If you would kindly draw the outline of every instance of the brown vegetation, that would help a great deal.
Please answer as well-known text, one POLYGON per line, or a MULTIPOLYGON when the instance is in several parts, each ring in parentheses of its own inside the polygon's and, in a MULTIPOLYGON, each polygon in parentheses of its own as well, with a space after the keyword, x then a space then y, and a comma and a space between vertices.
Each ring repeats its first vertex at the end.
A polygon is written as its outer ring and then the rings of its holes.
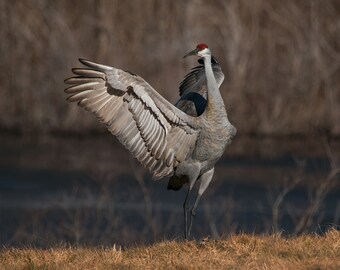
POLYGON ((234 235, 222 240, 203 240, 199 242, 191 241, 186 242, 176 241, 162 242, 149 246, 130 248, 124 250, 115 247, 111 248, 59 248, 43 250, 29 248, 19 249, 5 249, 0 254, 0 269, 123 269, 340 269, 340 232, 333 229, 324 236, 308 235, 291 238, 284 238, 278 234, 267 236, 245 235, 234 235))
POLYGON ((70 75, 70 68, 77 64, 77 58, 82 57, 130 70, 142 76, 171 101, 175 101, 178 95, 177 84, 195 63, 187 63, 180 58, 199 42, 205 42, 210 45, 227 75, 222 91, 231 120, 241 133, 280 135, 329 133, 335 135, 340 135, 340 15, 340 6, 338 0, 314 1, 245 1, 195 1, 110 1, 106 0, 96 1, 54 1, 30 0, 26 1, 1 1, 0 6, 0 69, 0 129, 16 131, 28 134, 59 132, 79 132, 105 130, 90 115, 73 106, 68 106, 65 101, 63 79, 70 75))

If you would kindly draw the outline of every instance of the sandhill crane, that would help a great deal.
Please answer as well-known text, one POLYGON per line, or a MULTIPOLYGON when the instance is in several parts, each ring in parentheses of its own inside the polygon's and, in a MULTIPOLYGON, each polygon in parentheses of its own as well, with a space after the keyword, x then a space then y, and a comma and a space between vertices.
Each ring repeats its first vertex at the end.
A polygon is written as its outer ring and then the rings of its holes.
POLYGON ((66 100, 73 102, 93 113, 108 129, 131 153, 142 164, 152 173, 154 179, 159 179, 170 175, 168 189, 179 190, 184 184, 188 184, 188 190, 184 202, 185 238, 189 237, 192 226, 192 222, 200 199, 210 183, 214 173, 214 166, 224 152, 226 145, 230 143, 237 129, 229 122, 219 87, 223 80, 224 76, 215 58, 212 58, 210 50, 206 44, 199 44, 196 48, 185 56, 195 55, 199 57, 200 66, 193 69, 185 78, 180 87, 181 98, 175 106, 170 103, 165 99, 143 79, 135 74, 112 67, 95 63, 82 59, 78 60, 88 68, 75 68, 71 70, 76 76, 65 80, 65 83, 72 85, 64 91, 70 95, 66 100), (190 223, 188 225, 188 198, 196 182, 199 182, 198 195, 191 210, 190 223))

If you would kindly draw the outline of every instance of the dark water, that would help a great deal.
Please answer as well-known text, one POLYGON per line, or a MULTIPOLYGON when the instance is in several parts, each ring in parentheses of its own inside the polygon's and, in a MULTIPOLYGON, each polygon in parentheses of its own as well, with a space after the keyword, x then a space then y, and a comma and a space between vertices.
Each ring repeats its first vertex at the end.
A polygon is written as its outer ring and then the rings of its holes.
MULTIPOLYGON (((127 151, 106 136, 102 138, 61 138, 51 141, 23 141, 16 138, 2 138, 0 160, 0 244, 7 246, 33 245, 43 247, 64 244, 97 245, 148 243, 162 239, 182 238, 183 226, 183 216, 182 205, 186 190, 175 191, 166 191, 167 179, 156 182, 130 158, 127 151)), ((340 206, 340 190, 339 179, 333 175, 329 156, 322 152, 307 154, 303 151, 293 155, 288 150, 273 154, 254 152, 247 155, 240 155, 239 149, 231 149, 217 165, 215 175, 210 187, 202 199, 193 229, 193 237, 198 238, 207 236, 218 237, 231 233, 244 232, 264 233, 278 231, 288 234, 307 232, 323 233, 331 226, 339 226, 340 206), (281 203, 277 204, 279 197, 284 194, 281 203)))

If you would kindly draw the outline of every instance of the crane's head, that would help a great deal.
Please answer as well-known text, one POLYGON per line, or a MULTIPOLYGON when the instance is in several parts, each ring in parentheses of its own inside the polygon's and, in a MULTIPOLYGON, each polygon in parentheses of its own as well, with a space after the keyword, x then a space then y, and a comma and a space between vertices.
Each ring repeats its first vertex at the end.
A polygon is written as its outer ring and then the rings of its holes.
POLYGON ((203 58, 209 55, 210 57, 211 53, 210 50, 206 44, 198 44, 196 48, 197 49, 195 49, 184 56, 183 58, 185 58, 192 55, 197 55, 199 57, 203 58))

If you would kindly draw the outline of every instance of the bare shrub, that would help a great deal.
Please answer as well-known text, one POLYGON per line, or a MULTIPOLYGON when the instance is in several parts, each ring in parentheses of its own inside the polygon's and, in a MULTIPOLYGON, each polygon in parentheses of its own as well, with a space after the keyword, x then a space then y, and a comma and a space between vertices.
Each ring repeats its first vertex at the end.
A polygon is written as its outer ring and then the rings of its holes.
POLYGON ((69 106, 64 102, 63 81, 69 74, 69 69, 75 65, 78 57, 88 58, 135 72, 141 75, 166 97, 173 101, 178 97, 177 84, 192 65, 185 62, 180 57, 199 42, 209 43, 227 75, 222 91, 230 117, 241 133, 278 135, 287 134, 314 134, 321 130, 335 135, 340 133, 340 112, 339 108, 340 80, 339 6, 337 0, 317 1, 235 1, 158 1, 150 0, 142 2, 103 1, 65 1, 51 2, 40 0, 24 1, 2 1, 0 16, 0 36, 2 41, 0 47, 0 89, 3 97, 0 102, 0 128, 30 134, 48 134, 52 132, 103 131, 102 127, 89 115, 75 107, 69 106))

